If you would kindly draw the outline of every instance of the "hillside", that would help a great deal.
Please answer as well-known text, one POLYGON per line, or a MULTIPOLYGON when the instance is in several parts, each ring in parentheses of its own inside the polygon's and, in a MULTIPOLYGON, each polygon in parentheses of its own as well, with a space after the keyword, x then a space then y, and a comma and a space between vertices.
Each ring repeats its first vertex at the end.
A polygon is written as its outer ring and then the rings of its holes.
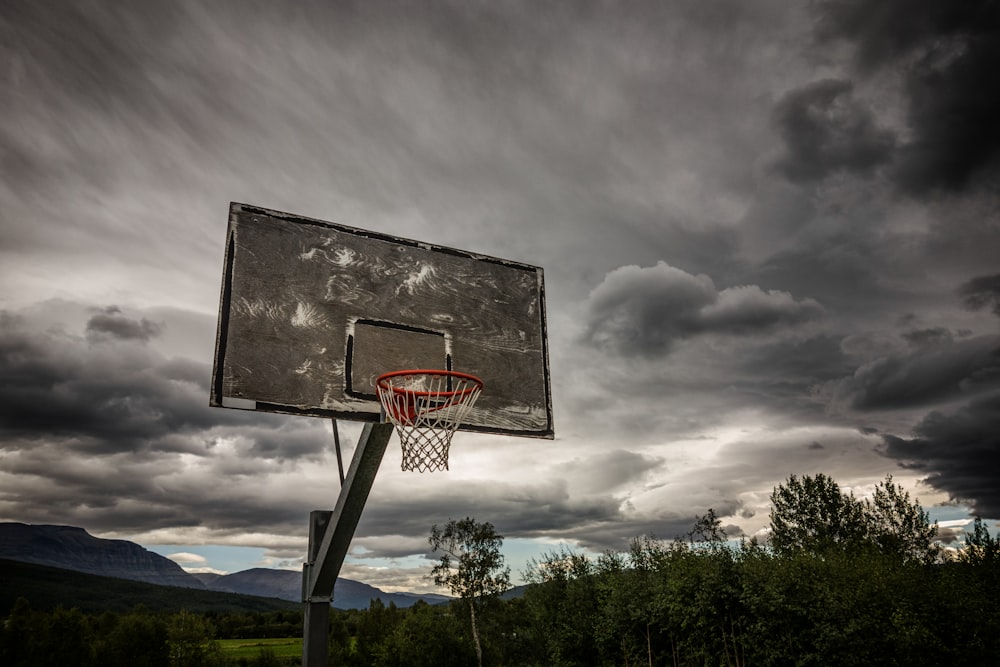
POLYGON ((92 612, 126 612, 141 604, 152 611, 175 612, 183 609, 194 612, 261 612, 299 610, 301 605, 280 599, 152 584, 130 580, 86 574, 70 570, 0 558, 0 614, 7 614, 20 596, 26 598, 34 610, 51 610, 58 606, 92 612))
MULTIPOLYGON (((294 601, 300 600, 302 576, 300 572, 284 570, 255 568, 220 577, 207 584, 212 590, 238 592, 253 595, 278 598, 294 601)), ((333 607, 340 609, 367 609, 372 599, 379 598, 387 606, 391 603, 399 607, 410 607, 420 599, 431 604, 436 604, 450 600, 447 596, 435 594, 388 593, 367 584, 339 577, 335 583, 333 607)))
MULTIPOLYGON (((256 568, 226 575, 189 574, 173 561, 129 541, 96 538, 81 528, 67 526, 0 523, 0 559, 4 559, 65 570, 174 588, 179 587, 206 592, 232 593, 263 598, 275 598, 298 604, 301 597, 301 571, 256 568)), ((449 600, 447 596, 434 594, 388 593, 367 584, 339 577, 335 585, 333 607, 340 609, 364 609, 377 597, 386 605, 394 604, 398 607, 409 607, 421 599, 433 605, 449 600)), ((47 599, 54 596, 71 594, 75 599, 77 592, 73 587, 60 591, 50 588, 63 578, 44 577, 38 584, 44 584, 50 592, 41 594, 47 599)), ((30 570, 19 570, 23 576, 30 576, 30 570)), ((114 598, 122 590, 116 585, 114 598)), ((171 595, 160 593, 169 599, 171 595)))
POLYGON ((84 573, 165 585, 200 589, 204 587, 202 583, 183 570, 177 563, 126 540, 111 540, 94 537, 81 528, 57 525, 31 525, 19 523, 0 523, 0 558, 69 569, 84 573))

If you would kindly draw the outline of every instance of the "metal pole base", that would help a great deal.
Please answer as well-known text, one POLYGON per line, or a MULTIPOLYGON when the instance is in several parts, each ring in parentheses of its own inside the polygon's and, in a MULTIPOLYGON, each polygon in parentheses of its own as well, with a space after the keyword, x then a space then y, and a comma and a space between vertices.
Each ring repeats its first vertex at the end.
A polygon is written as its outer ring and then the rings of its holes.
POLYGON ((304 603, 303 667, 326 667, 329 659, 329 619, 334 586, 393 430, 392 424, 367 424, 363 430, 341 489, 334 511, 314 511, 310 513, 310 524, 308 558, 303 568, 302 598, 304 603))

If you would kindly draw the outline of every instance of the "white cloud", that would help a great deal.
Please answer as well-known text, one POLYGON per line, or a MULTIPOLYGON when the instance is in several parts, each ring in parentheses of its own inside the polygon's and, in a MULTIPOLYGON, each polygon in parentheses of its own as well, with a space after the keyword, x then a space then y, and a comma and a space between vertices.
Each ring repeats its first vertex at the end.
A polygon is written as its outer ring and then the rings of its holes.
POLYGON ((204 566, 208 561, 205 557, 198 554, 187 552, 178 552, 176 553, 168 554, 167 557, 181 565, 187 567, 189 566, 194 567, 204 566))

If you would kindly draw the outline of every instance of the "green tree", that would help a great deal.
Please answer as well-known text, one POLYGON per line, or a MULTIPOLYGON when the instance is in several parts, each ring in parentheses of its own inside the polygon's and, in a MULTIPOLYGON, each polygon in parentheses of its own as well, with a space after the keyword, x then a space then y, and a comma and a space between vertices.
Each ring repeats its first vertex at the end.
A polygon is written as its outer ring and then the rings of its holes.
POLYGON ((929 522, 929 516, 917 501, 910 499, 909 493, 894 483, 890 474, 877 485, 872 499, 865 502, 865 508, 870 520, 870 538, 883 553, 900 556, 907 561, 934 562, 941 550, 935 542, 938 530, 938 524, 929 522))
POLYGON ((106 636, 100 647, 101 653, 97 661, 101 665, 129 667, 166 667, 170 661, 166 623, 160 618, 140 609, 122 616, 106 636))
POLYGON ((868 516, 864 504, 851 495, 843 493, 838 484, 831 478, 821 473, 814 476, 804 476, 800 479, 792 474, 785 483, 775 487, 771 495, 772 509, 770 515, 770 545, 780 555, 789 555, 797 552, 822 553, 853 548, 865 543, 869 535, 868 516))
POLYGON ((721 519, 718 517, 713 508, 709 508, 706 514, 697 518, 692 530, 687 533, 690 542, 695 543, 707 543, 713 545, 717 545, 725 542, 727 537, 722 527, 721 519))
POLYGON ((27 599, 23 597, 18 597, 6 620, 0 623, 0 664, 15 667, 23 665, 30 665, 32 661, 31 649, 32 631, 37 622, 27 599))
POLYGON ((473 648, 460 622, 447 608, 433 607, 423 601, 419 601, 407 611, 404 619, 386 639, 381 646, 378 664, 405 667, 463 667, 469 665, 473 657, 473 648))
POLYGON ((387 608, 380 598, 374 598, 370 600, 369 607, 359 618, 356 634, 356 640, 353 651, 349 652, 352 664, 365 665, 375 664, 377 655, 383 651, 383 646, 402 621, 402 612, 391 601, 387 608))
POLYGON ((540 663, 554 666, 587 664, 594 661, 594 656, 599 652, 597 635, 595 628, 600 610, 600 603, 597 582, 599 576, 594 565, 586 555, 575 553, 563 547, 543 556, 541 560, 532 561, 525 573, 525 579, 532 584, 525 593, 525 602, 532 618, 531 628, 526 629, 533 634, 532 643, 541 658, 540 663))
POLYGON ((965 533, 965 547, 959 554, 960 561, 971 564, 1000 564, 1000 534, 992 538, 988 529, 984 524, 981 518, 977 516, 974 521, 973 533, 965 533))
POLYGON ((41 633, 44 656, 38 655, 34 664, 40 667, 44 665, 76 665, 83 667, 93 664, 91 647, 92 641, 86 617, 78 608, 68 610, 60 605, 48 616, 38 629, 41 633))
POLYGON ((905 561, 932 562, 937 559, 941 549, 935 543, 938 527, 930 522, 928 513, 908 493, 895 483, 890 475, 876 485, 872 498, 862 501, 842 491, 832 478, 819 474, 814 477, 792 475, 785 483, 775 488, 772 494, 771 527, 771 547, 780 555, 803 553, 830 555, 835 552, 876 551, 905 561))
POLYGON ((501 547, 504 539, 489 522, 479 523, 470 517, 460 520, 451 520, 443 528, 433 525, 429 539, 433 552, 444 552, 439 562, 433 569, 431 575, 436 585, 446 586, 469 607, 473 641, 477 658, 477 664, 482 665, 482 648, 476 614, 476 608, 484 599, 497 597, 510 588, 510 569, 505 567, 501 547))
POLYGON ((171 659, 171 664, 180 667, 198 667, 218 663, 218 649, 213 640, 214 634, 214 628, 204 616, 183 610, 171 617, 168 627, 168 637, 171 659))

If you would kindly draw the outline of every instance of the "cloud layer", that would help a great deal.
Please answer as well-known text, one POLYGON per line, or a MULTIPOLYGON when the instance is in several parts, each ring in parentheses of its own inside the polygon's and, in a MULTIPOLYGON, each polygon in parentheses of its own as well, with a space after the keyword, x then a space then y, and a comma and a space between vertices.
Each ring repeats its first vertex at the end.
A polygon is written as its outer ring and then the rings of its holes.
POLYGON ((676 341, 696 336, 713 334, 735 336, 768 333, 816 319, 822 315, 822 307, 812 299, 795 300, 789 293, 773 290, 764 291, 755 284, 717 290, 711 279, 703 274, 694 276, 660 261, 655 267, 625 266, 613 271, 592 291, 588 300, 589 311, 586 338, 590 342, 605 346, 625 356, 654 356, 669 353, 676 341))
MULTIPOLYGON (((430 525, 469 514, 492 522, 512 541, 539 547, 566 542, 600 551, 644 533, 672 538, 712 506, 735 533, 756 534, 766 523, 768 493, 788 475, 825 472, 861 496, 890 471, 928 504, 954 503, 1000 519, 993 478, 998 391, 1000 94, 994 80, 1000 64, 1000 13, 995 2, 824 2, 436 3, 433 11, 410 3, 198 3, 7 3, 0 10, 0 448, 0 520, 77 524, 100 534, 166 545, 224 544, 264 548, 269 562, 294 562, 303 555, 307 512, 336 502, 337 476, 329 422, 207 407, 228 205, 238 201, 545 267, 556 439, 546 442, 459 434, 448 475, 415 477, 398 471, 398 450, 391 446, 365 510, 350 565, 372 577, 419 583, 430 525)), ((361 427, 341 423, 347 456, 361 427)))

